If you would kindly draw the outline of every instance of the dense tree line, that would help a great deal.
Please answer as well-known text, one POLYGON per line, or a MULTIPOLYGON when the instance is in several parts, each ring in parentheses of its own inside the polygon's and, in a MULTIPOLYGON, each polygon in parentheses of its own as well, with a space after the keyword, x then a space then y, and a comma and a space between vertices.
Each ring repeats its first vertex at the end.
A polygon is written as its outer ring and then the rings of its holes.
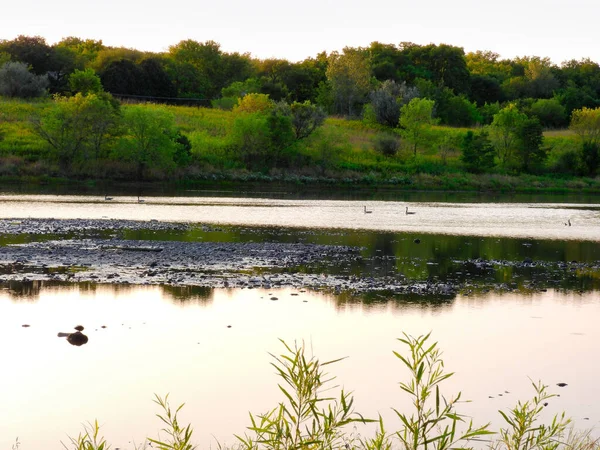
POLYGON ((543 127, 563 127, 568 124, 573 110, 600 106, 600 65, 588 59, 566 61, 558 66, 546 58, 536 56, 501 59, 497 53, 482 51, 466 54, 462 48, 444 44, 417 45, 406 41, 397 45, 375 42, 365 48, 346 48, 341 52, 323 53, 296 63, 281 59, 257 59, 248 54, 223 52, 217 42, 182 41, 161 53, 144 52, 133 49, 104 46, 101 41, 68 37, 53 45, 48 45, 43 37, 20 36, 12 40, 0 40, 0 67, 9 61, 25 63, 32 74, 46 77, 49 93, 69 93, 68 77, 76 70, 92 70, 99 75, 105 91, 115 94, 171 98, 197 98, 221 107, 234 107, 236 98, 248 93, 268 94, 273 101, 303 102, 307 100, 321 105, 330 113, 360 116, 374 93, 391 81, 419 90, 421 96, 436 101, 435 115, 445 125, 471 125, 475 123, 490 123, 493 115, 507 102, 514 102, 523 112, 538 118, 543 127))
POLYGON ((51 116, 32 120, 36 132, 54 148, 65 167, 82 158, 104 158, 103 149, 119 132, 123 141, 123 128, 138 153, 126 157, 137 161, 139 177, 146 171, 156 141, 170 150, 166 162, 185 161, 185 148, 167 116, 142 118, 142 110, 121 114, 112 96, 139 96, 160 103, 192 98, 208 106, 236 111, 233 138, 240 157, 253 170, 267 165, 284 166, 291 163, 286 151, 294 142, 307 136, 322 123, 325 113, 360 118, 389 132, 378 139, 376 146, 386 157, 396 154, 401 137, 415 158, 421 148, 437 146, 442 154, 447 147, 461 148, 464 167, 473 172, 485 172, 497 167, 514 172, 535 172, 543 165, 547 151, 543 142, 542 129, 570 126, 580 136, 581 148, 573 155, 565 156, 565 167, 577 175, 597 175, 600 140, 592 130, 600 129, 596 122, 600 104, 600 65, 588 59, 566 61, 559 65, 539 56, 502 59, 494 52, 480 51, 465 54, 462 48, 444 44, 419 45, 405 41, 397 45, 374 42, 368 47, 350 48, 293 63, 283 59, 257 59, 248 54, 223 52, 217 42, 180 41, 161 54, 108 46, 99 41, 69 37, 49 46, 42 37, 21 36, 0 42, 0 96, 30 98, 52 93, 58 104, 51 116), (456 141, 433 139, 431 129, 436 124, 459 126, 485 125, 484 129, 466 134, 456 141), (153 144, 135 137, 135 126, 152 121, 160 130, 153 144), (52 128, 61 132, 53 137, 52 128))

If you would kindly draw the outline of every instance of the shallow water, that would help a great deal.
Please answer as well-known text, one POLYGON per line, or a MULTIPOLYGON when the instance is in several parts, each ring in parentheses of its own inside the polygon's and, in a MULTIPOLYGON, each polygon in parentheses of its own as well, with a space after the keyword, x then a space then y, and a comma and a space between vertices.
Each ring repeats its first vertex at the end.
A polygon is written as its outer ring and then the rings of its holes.
MULTIPOLYGON (((152 397, 169 393, 173 404, 186 403, 181 420, 191 422, 201 447, 235 443, 233 433, 242 433, 249 422, 247 412, 263 413, 281 400, 268 353, 284 350, 277 339, 304 340, 321 360, 350 357, 330 368, 342 386, 355 392, 356 409, 370 418, 382 414, 391 431, 399 426, 389 407, 409 407, 397 384, 407 377, 391 350, 403 351, 397 339, 404 332, 416 335, 433 331, 433 339, 440 342, 447 368, 456 372, 445 388, 448 395, 462 389, 464 398, 474 400, 459 409, 477 420, 500 425, 497 412, 533 395, 528 377, 545 382, 560 396, 551 401, 546 414, 566 410, 583 429, 600 423, 600 392, 596 387, 600 332, 596 324, 600 311, 600 277, 595 269, 562 268, 553 263, 577 261, 590 264, 600 260, 600 204, 589 200, 541 203, 497 199, 491 203, 455 198, 450 202, 432 199, 322 200, 269 196, 144 197, 117 195, 109 202, 98 196, 58 196, 8 193, 0 196, 0 218, 98 218, 177 221, 190 223, 189 231, 126 231, 125 239, 242 242, 296 242, 360 246, 363 260, 344 267, 327 262, 309 269, 315 273, 376 274, 399 273, 411 280, 443 280, 509 284, 514 287, 500 292, 476 290, 450 298, 392 298, 383 293, 355 295, 293 290, 223 289, 80 284, 60 285, 37 282, 0 284, 0 359, 3 369, 0 373, 0 448, 9 448, 18 436, 23 448, 60 448, 59 442, 79 433, 81 422, 97 419, 113 447, 131 448, 161 427, 152 397), (70 346, 57 332, 70 332, 80 323, 91 340, 81 347, 70 346), (493 272, 477 272, 470 261, 478 259, 503 261, 493 272), (548 263, 533 268, 511 265, 527 259, 548 263), (534 281, 536 290, 523 289, 534 281), (405 215, 405 207, 417 214, 405 215), (557 382, 569 383, 558 389, 557 382)), ((0 236, 0 246, 61 236, 0 236)))
POLYGON ((148 220, 164 220, 197 223, 287 227, 410 232, 457 235, 600 241, 600 204, 558 203, 468 203, 375 201, 293 200, 266 198, 200 197, 144 197, 140 204, 137 197, 125 196, 106 201, 101 197, 78 196, 18 195, 0 195, 0 218, 46 218, 69 219, 78 218, 148 220), (415 214, 406 215, 406 208, 415 214), (365 208, 371 213, 364 213, 365 208))
POLYGON ((277 338, 304 341, 322 361, 345 356, 350 357, 330 368, 338 383, 355 392, 356 409, 371 418, 381 413, 391 430, 398 426, 389 407, 407 408, 409 403, 396 384, 407 377, 391 350, 403 351, 396 339, 404 332, 416 335, 432 331, 444 352, 447 370, 457 372, 442 391, 450 395, 462 389, 464 398, 474 401, 459 408, 480 422, 491 420, 499 426, 497 411, 533 395, 528 378, 545 381, 561 397, 550 401, 547 414, 567 410, 581 428, 597 425, 600 420, 600 392, 596 389, 599 330, 596 324, 600 309, 597 293, 578 294, 550 291, 533 295, 500 294, 458 298, 448 303, 386 301, 374 305, 315 292, 284 290, 225 290, 81 285, 55 286, 35 283, 27 285, 15 284, 0 291, 0 358, 4 363, 1 378, 0 448, 8 448, 18 435, 23 448, 58 448, 58 442, 78 433, 82 421, 98 419, 105 436, 118 448, 132 448, 130 441, 140 442, 147 434, 154 438, 161 425, 153 414, 160 412, 152 402, 153 394, 169 394, 173 404, 186 403, 181 418, 194 424, 196 440, 205 448, 212 443, 234 443, 233 433, 242 433, 249 424, 247 412, 262 413, 281 400, 267 352, 280 353, 283 349, 277 338), (71 330, 80 323, 90 338, 88 345, 73 347, 55 334, 71 330), (566 388, 557 388, 557 382, 569 383, 566 388))

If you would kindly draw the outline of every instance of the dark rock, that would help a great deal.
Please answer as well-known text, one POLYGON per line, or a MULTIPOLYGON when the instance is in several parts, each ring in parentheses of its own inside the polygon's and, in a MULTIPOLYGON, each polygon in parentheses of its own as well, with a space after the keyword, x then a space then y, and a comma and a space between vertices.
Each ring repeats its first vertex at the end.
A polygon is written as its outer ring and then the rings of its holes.
POLYGON ((22 326, 23 328, 27 328, 31 326, 28 324, 23 324, 22 326))

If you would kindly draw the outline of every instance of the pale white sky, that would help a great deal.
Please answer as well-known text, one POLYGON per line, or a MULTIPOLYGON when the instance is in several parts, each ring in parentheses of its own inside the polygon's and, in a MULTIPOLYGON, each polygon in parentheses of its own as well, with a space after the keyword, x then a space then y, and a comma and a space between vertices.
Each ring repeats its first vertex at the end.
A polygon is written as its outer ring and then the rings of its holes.
POLYGON ((105 45, 133 47, 141 50, 162 51, 184 39, 218 41, 224 51, 249 52, 257 58, 277 57, 295 61, 313 56, 322 51, 340 50, 345 46, 367 46, 373 41, 396 44, 403 41, 411 41, 418 44, 445 43, 462 47, 467 51, 491 50, 507 58, 518 56, 548 56, 557 64, 565 60, 587 57, 600 63, 600 0, 431 0, 427 1, 417 0, 305 0, 292 2, 288 0, 175 0, 156 2, 145 0, 55 0, 51 1, 21 0, 4 2, 0 18, 0 39, 13 39, 19 34, 44 36, 50 45, 67 36, 101 39, 105 45))

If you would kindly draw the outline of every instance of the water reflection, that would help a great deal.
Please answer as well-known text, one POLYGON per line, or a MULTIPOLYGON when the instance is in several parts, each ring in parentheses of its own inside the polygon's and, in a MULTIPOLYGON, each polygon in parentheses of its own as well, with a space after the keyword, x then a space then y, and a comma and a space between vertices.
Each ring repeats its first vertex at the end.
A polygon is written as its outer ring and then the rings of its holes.
POLYGON ((596 387, 597 361, 588 355, 598 354, 600 301, 597 294, 566 293, 555 290, 530 294, 492 292, 458 297, 453 300, 389 299, 382 294, 363 297, 286 289, 207 289, 101 285, 58 285, 31 282, 27 288, 0 289, 0 339, 11 344, 0 347, 0 358, 10 370, 0 372, 0 395, 4 401, 0 413, 0 448, 9 448, 18 435, 25 448, 52 448, 68 434, 76 436, 83 421, 97 419, 104 425, 103 432, 116 447, 129 448, 131 439, 138 441, 159 428, 151 404, 152 395, 170 392, 173 402, 187 402, 182 419, 194 423, 197 441, 204 447, 215 445, 212 435, 227 444, 248 425, 247 412, 261 413, 277 404, 279 392, 267 352, 280 352, 277 339, 304 340, 322 360, 350 356, 331 370, 346 389, 355 391, 357 409, 372 418, 380 414, 395 428, 390 407, 407 408, 409 404, 396 385, 406 375, 391 352, 400 348, 396 339, 403 332, 417 335, 431 331, 440 343, 448 369, 458 373, 447 385, 448 394, 462 390, 465 397, 474 401, 462 409, 481 421, 496 420, 497 411, 531 395, 527 376, 550 384, 569 383, 549 408, 549 413, 564 409, 574 415, 578 425, 587 427, 598 423, 600 395, 596 387), (90 342, 78 348, 56 338, 57 332, 72 329, 75 324, 83 325, 90 342), (506 390, 512 394, 500 397, 495 394, 506 390))

